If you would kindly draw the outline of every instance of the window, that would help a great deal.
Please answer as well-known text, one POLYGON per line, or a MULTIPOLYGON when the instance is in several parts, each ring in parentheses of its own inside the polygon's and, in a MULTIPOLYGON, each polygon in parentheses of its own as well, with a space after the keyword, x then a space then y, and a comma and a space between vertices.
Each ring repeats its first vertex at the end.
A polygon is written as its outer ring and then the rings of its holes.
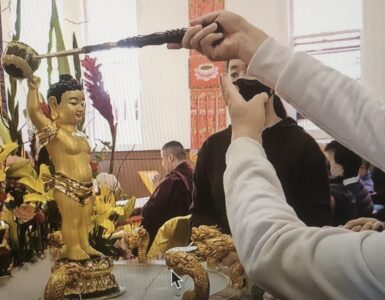
MULTIPOLYGON (((118 122, 116 148, 117 152, 131 149, 133 144, 141 144, 140 113, 140 80, 138 54, 138 49, 117 48, 110 50, 92 53, 89 56, 97 58, 97 63, 102 65, 100 69, 103 77, 104 85, 105 89, 109 92, 114 111, 115 120, 118 122)), ((138 34, 136 0, 113 0, 113 6, 111 1, 103 0, 93 0, 87 2, 85 9, 87 16, 86 31, 85 35, 87 45, 109 42, 114 42, 138 34)), ((96 145, 98 140, 107 141, 111 141, 111 136, 109 127, 107 122, 89 103, 87 106, 87 112, 86 129, 89 136, 91 145, 96 145)))
MULTIPOLYGON (((362 18, 362 4, 361 0, 342 0, 338 1, 328 0, 292 0, 292 42, 293 46, 296 51, 304 51, 318 59, 318 60, 342 73, 355 79, 360 80, 361 76, 361 71, 360 58, 362 18)), ((321 130, 314 124, 298 114, 298 123, 317 140, 324 140, 330 138, 326 133, 321 130)))

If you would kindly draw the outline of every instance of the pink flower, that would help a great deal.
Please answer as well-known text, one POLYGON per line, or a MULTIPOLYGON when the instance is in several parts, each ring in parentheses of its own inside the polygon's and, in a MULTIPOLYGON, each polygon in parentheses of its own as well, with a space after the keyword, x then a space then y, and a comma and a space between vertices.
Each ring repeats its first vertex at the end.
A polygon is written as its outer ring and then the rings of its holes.
POLYGON ((99 171, 99 164, 95 161, 90 161, 90 164, 92 172, 96 177, 96 173, 97 175, 99 171))
POLYGON ((20 223, 25 223, 34 218, 35 214, 35 208, 32 206, 24 203, 14 209, 14 213, 16 217, 20 223))
POLYGON ((22 161, 26 161, 26 159, 16 155, 11 155, 7 157, 5 165, 8 166, 12 165, 14 163, 22 161))
POLYGON ((49 106, 46 102, 41 102, 40 105, 40 110, 47 118, 51 119, 51 114, 49 106))
POLYGON ((108 121, 112 138, 111 156, 110 161, 109 172, 113 173, 114 160, 114 156, 116 140, 116 133, 117 127, 114 119, 113 110, 111 103, 110 95, 105 91, 102 79, 102 75, 99 69, 101 65, 96 63, 96 58, 91 58, 87 54, 81 63, 85 70, 84 75, 85 79, 84 82, 85 87, 89 94, 92 104, 107 121, 108 121))
POLYGON ((118 256, 122 257, 124 259, 128 260, 134 257, 131 251, 128 247, 126 242, 124 238, 120 238, 122 239, 118 239, 115 243, 114 246, 118 251, 118 256))
POLYGON ((99 112, 108 122, 112 132, 115 124, 113 113, 113 109, 111 103, 110 95, 105 91, 102 79, 102 75, 99 69, 102 64, 96 64, 96 58, 92 58, 86 55, 84 59, 80 62, 85 69, 84 76, 85 77, 84 84, 87 91, 92 102, 92 104, 99 112))

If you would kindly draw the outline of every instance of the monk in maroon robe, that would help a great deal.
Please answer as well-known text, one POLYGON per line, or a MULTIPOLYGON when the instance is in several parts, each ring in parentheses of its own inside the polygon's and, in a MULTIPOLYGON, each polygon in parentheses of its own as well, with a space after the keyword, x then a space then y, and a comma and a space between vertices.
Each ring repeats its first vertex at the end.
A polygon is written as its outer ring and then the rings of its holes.
POLYGON ((156 235, 159 228, 168 220, 174 217, 188 215, 190 206, 192 202, 192 178, 193 170, 187 159, 186 153, 180 142, 172 141, 163 146, 161 151, 162 163, 163 168, 166 170, 167 174, 164 179, 160 181, 158 185, 148 201, 144 206, 142 212, 143 219, 142 226, 149 232, 150 240, 149 248, 150 247, 156 235))

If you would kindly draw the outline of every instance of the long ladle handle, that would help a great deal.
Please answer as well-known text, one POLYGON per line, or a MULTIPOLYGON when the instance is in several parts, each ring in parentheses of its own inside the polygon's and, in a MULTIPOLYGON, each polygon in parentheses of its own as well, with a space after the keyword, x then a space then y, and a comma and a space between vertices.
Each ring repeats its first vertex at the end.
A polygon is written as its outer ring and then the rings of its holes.
POLYGON ((118 47, 125 48, 141 48, 145 46, 154 45, 159 45, 167 43, 181 43, 184 35, 187 29, 183 28, 181 29, 170 30, 163 32, 159 32, 147 35, 140 35, 121 40, 117 42, 113 43, 105 43, 93 45, 85 46, 81 48, 77 48, 68 50, 59 51, 55 53, 51 53, 39 55, 33 57, 39 59, 47 58, 67 56, 71 55, 80 54, 86 54, 91 52, 105 50, 118 47))

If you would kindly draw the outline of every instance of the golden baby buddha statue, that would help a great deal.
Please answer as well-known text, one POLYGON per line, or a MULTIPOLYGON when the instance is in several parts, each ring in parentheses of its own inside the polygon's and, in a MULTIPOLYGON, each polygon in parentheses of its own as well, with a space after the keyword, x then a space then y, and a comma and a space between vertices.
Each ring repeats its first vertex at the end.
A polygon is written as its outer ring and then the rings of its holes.
POLYGON ((49 90, 47 97, 51 115, 51 120, 40 110, 40 95, 39 90, 40 78, 33 76, 27 81, 29 89, 27 103, 28 114, 37 131, 41 143, 46 145, 47 150, 53 162, 56 173, 49 179, 54 189, 54 198, 58 205, 62 218, 62 233, 66 248, 64 256, 71 260, 83 260, 88 259, 92 256, 101 256, 102 254, 91 247, 89 243, 88 227, 93 206, 92 179, 92 173, 89 161, 90 147, 84 135, 77 130, 78 124, 83 120, 85 112, 85 97, 80 84, 69 75, 61 75, 59 82, 52 85, 49 90))
POLYGON ((70 75, 61 75, 60 80, 49 88, 47 98, 50 109, 51 119, 40 111, 41 96, 39 92, 40 78, 33 76, 29 78, 28 83, 27 109, 29 117, 36 128, 38 138, 41 144, 45 145, 55 167, 55 174, 43 178, 49 186, 54 189, 54 198, 58 205, 62 220, 61 230, 64 243, 64 250, 63 257, 55 262, 45 290, 44 299, 61 299, 65 297, 72 298, 81 294, 83 298, 114 297, 124 292, 124 288, 119 288, 114 276, 111 272, 113 265, 112 259, 104 256, 90 246, 88 228, 90 223, 94 197, 92 185, 92 173, 89 161, 89 155, 91 150, 85 135, 77 130, 78 124, 83 120, 85 113, 85 97, 80 84, 70 75))

